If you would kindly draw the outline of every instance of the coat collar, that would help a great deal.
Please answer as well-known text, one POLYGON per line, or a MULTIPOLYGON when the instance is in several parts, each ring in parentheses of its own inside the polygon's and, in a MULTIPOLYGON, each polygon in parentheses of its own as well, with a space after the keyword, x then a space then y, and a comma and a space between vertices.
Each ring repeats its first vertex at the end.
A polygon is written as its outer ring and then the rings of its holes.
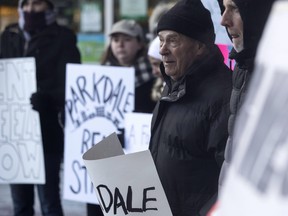
POLYGON ((252 72, 252 71, 254 67, 254 62, 255 56, 247 49, 245 49, 238 53, 234 48, 233 48, 229 54, 229 58, 235 60, 237 64, 237 67, 241 68, 239 69, 244 69, 248 70, 252 72))

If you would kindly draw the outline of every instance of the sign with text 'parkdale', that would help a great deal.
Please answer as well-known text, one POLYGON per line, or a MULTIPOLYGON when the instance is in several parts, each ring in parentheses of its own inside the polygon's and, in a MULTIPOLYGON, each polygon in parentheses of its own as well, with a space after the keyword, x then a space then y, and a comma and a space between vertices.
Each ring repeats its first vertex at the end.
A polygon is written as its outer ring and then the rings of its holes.
POLYGON ((124 119, 125 114, 134 111, 134 67, 124 67, 104 66, 94 65, 68 64, 66 71, 67 75, 66 82, 65 139, 64 170, 64 198, 81 202, 96 203, 95 194, 92 183, 88 176, 87 172, 82 160, 82 154, 113 132, 120 133, 120 130, 124 128, 124 119))

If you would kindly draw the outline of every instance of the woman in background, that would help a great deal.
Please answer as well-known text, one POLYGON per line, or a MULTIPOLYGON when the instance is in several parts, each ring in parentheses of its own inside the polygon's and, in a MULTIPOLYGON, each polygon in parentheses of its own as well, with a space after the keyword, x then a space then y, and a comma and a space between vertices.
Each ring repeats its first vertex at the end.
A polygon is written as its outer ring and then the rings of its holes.
POLYGON ((103 57, 102 61, 102 65, 118 66, 135 67, 135 112, 152 113, 153 110, 156 103, 151 99, 151 90, 153 86, 155 78, 152 73, 152 68, 147 55, 147 51, 143 31, 141 27, 138 23, 133 20, 128 20, 124 19, 117 22, 113 25, 110 34, 110 43, 103 57))

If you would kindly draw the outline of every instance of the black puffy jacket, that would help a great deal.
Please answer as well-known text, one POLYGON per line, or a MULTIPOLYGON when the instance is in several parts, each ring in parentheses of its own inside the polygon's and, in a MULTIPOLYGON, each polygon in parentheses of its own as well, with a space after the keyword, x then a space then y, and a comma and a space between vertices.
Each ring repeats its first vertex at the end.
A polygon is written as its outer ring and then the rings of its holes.
POLYGON ((228 134, 227 129, 227 125, 229 113, 229 101, 232 85, 232 73, 226 66, 223 61, 223 57, 217 47, 202 61, 194 64, 188 70, 186 74, 180 81, 172 83, 171 79, 164 73, 164 69, 162 64, 162 73, 166 81, 166 85, 163 91, 161 99, 157 104, 153 114, 151 129, 151 138, 149 148, 153 157, 158 173, 174 216, 180 216, 197 215, 204 204, 217 192, 219 172, 223 161, 224 150, 228 134))

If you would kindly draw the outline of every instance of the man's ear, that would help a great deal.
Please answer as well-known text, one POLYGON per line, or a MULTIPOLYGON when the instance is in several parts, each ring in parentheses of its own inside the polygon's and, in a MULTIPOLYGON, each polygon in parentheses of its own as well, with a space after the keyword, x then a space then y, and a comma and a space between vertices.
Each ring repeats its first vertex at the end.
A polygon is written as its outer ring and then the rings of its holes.
POLYGON ((197 56, 201 57, 201 56, 205 55, 208 51, 207 46, 203 43, 199 42, 198 45, 197 56))

